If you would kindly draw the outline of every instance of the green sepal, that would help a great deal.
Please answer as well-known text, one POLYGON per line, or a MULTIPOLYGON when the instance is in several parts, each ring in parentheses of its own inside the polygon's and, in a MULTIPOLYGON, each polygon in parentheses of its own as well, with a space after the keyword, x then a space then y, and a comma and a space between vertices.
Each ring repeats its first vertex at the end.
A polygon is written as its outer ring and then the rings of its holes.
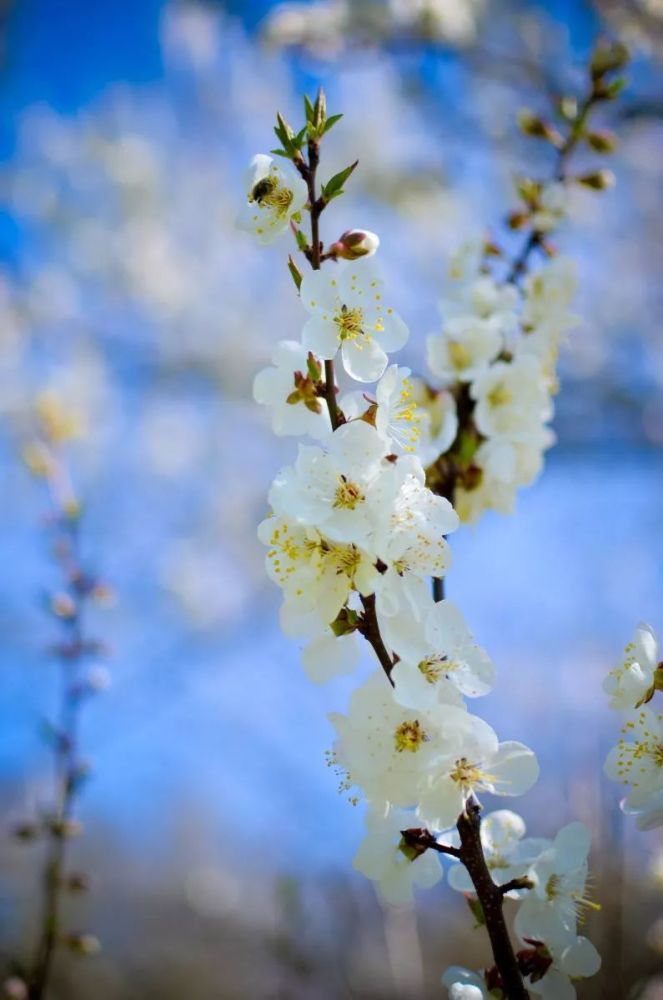
POLYGON ((486 925, 485 917, 481 903, 477 897, 466 893, 465 897, 467 904, 475 920, 475 929, 486 925))
POLYGON ((330 627, 335 636, 339 637, 350 634, 358 629, 359 621, 359 616, 357 612, 344 606, 339 612, 336 619, 330 623, 330 627))

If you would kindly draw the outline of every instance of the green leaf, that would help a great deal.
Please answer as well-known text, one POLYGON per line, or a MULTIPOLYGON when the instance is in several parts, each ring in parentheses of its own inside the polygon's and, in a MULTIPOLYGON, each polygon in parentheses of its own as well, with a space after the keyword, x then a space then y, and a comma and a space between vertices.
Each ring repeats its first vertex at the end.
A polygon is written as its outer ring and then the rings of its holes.
POLYGON ((324 130, 323 134, 326 134, 339 120, 343 118, 343 114, 339 113, 328 117, 326 121, 324 126, 324 130))
POLYGON ((301 286, 302 280, 302 275, 294 261, 292 257, 289 254, 287 263, 291 275, 298 291, 299 291, 301 286))
POLYGON ((289 153, 282 149, 277 148, 269 150, 271 154, 281 156, 290 159, 289 153))
POLYGON ((322 195, 325 201, 329 202, 334 198, 340 196, 343 192, 343 187, 345 183, 357 167, 359 161, 357 159, 355 162, 332 177, 322 188, 322 195))
POLYGON ((315 120, 315 112, 313 104, 306 94, 304 96, 304 100, 305 114, 307 122, 308 123, 314 124, 315 120))
POLYGON ((277 125, 273 127, 277 137, 281 142, 287 156, 292 157, 297 151, 297 147, 295 143, 295 136, 294 132, 289 124, 279 112, 277 112, 277 125))

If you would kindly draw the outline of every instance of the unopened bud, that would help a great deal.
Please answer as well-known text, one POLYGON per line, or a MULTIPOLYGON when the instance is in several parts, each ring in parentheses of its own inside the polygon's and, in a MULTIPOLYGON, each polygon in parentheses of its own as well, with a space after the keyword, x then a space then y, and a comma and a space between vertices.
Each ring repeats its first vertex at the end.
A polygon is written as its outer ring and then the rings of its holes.
POLYGON ((598 43, 592 55, 590 66, 590 71, 593 79, 599 79, 607 73, 622 69, 629 62, 629 51, 622 42, 607 42, 603 41, 598 43))
POLYGON ((89 887, 89 878, 85 873, 79 872, 74 872, 67 876, 64 883, 66 888, 70 893, 76 894, 88 892, 89 887))
POLYGON ((560 137, 558 131, 537 115, 526 109, 522 109, 517 116, 518 124, 522 132, 529 137, 540 138, 544 139, 554 144, 558 143, 560 137))
POLYGON ((614 186, 615 182, 615 176, 611 171, 604 169, 576 177, 578 183, 593 190, 599 191, 606 190, 614 186))
POLYGON ((101 951, 101 945, 98 938, 92 934, 84 933, 70 933, 65 937, 64 942, 69 949, 75 954, 82 956, 88 956, 96 954, 101 951))
POLYGON ((617 144, 616 136, 612 132, 606 131, 596 131, 588 133, 586 137, 587 142, 591 149, 598 153, 606 154, 614 152, 617 144))
POLYGON ((341 258, 351 260, 373 255, 377 250, 380 244, 379 237, 373 232, 357 229, 344 232, 338 240, 329 249, 329 254, 341 258))
POLYGON ((14 827, 12 833, 15 838, 23 842, 29 842, 35 839, 39 834, 39 828, 34 822, 26 821, 18 824, 14 827))
POLYGON ((48 822, 48 828, 53 836, 63 839, 71 839, 80 836, 83 831, 83 826, 79 821, 70 819, 65 820, 55 817, 48 822))
POLYGON ((509 214, 507 221, 509 228, 515 231, 523 228, 523 226, 527 223, 529 216, 526 212, 518 211, 514 211, 509 214))

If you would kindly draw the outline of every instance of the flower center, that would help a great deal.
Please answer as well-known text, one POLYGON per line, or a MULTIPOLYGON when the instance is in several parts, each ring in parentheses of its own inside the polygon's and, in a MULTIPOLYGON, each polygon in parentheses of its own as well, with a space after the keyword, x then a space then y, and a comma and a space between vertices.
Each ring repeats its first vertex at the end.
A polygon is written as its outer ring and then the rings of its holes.
POLYGON ((345 575, 352 581, 361 563, 361 554, 357 548, 353 545, 335 545, 330 551, 330 556, 333 560, 336 570, 337 575, 345 575))
POLYGON ((365 496, 357 484, 350 481, 343 475, 339 475, 338 480, 338 484, 333 505, 333 508, 354 510, 359 504, 365 501, 365 496))
POLYGON ((249 200, 272 209, 275 215, 279 217, 287 215, 293 199, 293 194, 291 190, 280 186, 277 179, 272 176, 267 176, 256 183, 251 192, 249 200))
POLYGON ((458 341, 451 340, 448 344, 448 352, 451 363, 453 367, 457 372, 465 369, 470 366, 472 358, 469 350, 466 345, 458 341))
POLYGON ((456 767, 450 774, 450 778, 458 784, 464 787, 468 787, 478 784, 482 778, 482 773, 477 764, 473 764, 464 757, 456 760, 456 767))
POLYGON ((425 678, 428 683, 433 684, 437 683, 445 674, 447 667, 447 661, 442 657, 430 657, 423 660, 418 664, 418 668, 425 678))
POLYGON ((363 332, 363 310, 358 307, 350 309, 345 305, 342 305, 340 312, 335 315, 334 320, 339 330, 339 334, 341 341, 357 339, 363 332))
POLYGON ((414 451, 414 446, 420 437, 422 416, 418 410, 417 403, 411 399, 411 385, 408 380, 404 379, 398 403, 395 410, 395 420, 406 424, 405 428, 399 429, 401 439, 406 451, 414 451))
POLYGON ((503 383, 499 383, 487 394, 487 399, 491 407, 495 408, 510 404, 513 399, 513 395, 510 389, 503 383))
POLYGON ((400 753, 405 751, 412 753, 417 752, 422 743, 427 742, 429 738, 418 720, 406 720, 395 730, 394 739, 396 751, 400 753))

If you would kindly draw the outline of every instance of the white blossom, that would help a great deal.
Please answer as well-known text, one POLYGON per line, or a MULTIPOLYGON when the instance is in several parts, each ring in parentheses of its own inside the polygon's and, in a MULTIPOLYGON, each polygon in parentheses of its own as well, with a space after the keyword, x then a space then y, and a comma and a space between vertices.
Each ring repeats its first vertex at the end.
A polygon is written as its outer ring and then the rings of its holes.
POLYGON ((292 519, 277 516, 268 518, 261 523, 258 530, 259 539, 267 546, 266 567, 268 576, 283 589, 285 610, 293 620, 288 634, 307 634, 309 630, 301 622, 312 619, 318 632, 334 621, 353 589, 363 594, 371 593, 375 585, 376 572, 372 558, 355 545, 338 544, 326 538, 315 528, 303 526, 292 519), (300 619, 300 628, 294 623, 300 619))
POLYGON ((535 358, 523 357, 513 362, 497 362, 471 384, 470 394, 475 401, 474 420, 479 430, 486 436, 503 435, 508 436, 526 431, 548 417, 550 412, 550 403, 545 381, 535 358))
POLYGON ((391 618, 385 617, 381 619, 383 635, 390 648, 401 657, 392 673, 396 700, 410 707, 429 707, 442 697, 449 700, 446 690, 450 684, 462 695, 473 697, 487 694, 491 690, 495 675, 494 666, 483 649, 476 644, 458 607, 448 599, 436 603, 429 600, 427 610, 421 621, 417 620, 407 611, 391 618))
POLYGON ((302 210, 308 199, 307 185, 290 162, 284 159, 276 159, 266 154, 257 154, 251 162, 246 175, 247 189, 247 202, 239 216, 238 226, 256 235, 260 243, 269 244, 287 228, 292 217, 302 210))
POLYGON ((457 437, 459 424, 456 403, 453 393, 447 390, 437 390, 430 387, 421 378, 412 378, 413 396, 420 415, 420 429, 421 433, 417 451, 424 466, 430 465, 440 456, 447 452, 457 437))
POLYGON ((273 432, 278 436, 289 435, 309 435, 315 438, 321 438, 331 431, 328 409, 325 400, 300 394, 300 398, 292 400, 296 387, 294 377, 297 372, 305 377, 307 370, 307 352, 299 342, 284 340, 278 343, 272 355, 273 367, 265 368, 255 376, 253 387, 254 400, 270 409, 273 432))
POLYGON ((601 967, 601 957, 592 943, 586 937, 577 937, 572 943, 561 949, 551 946, 545 949, 546 958, 550 963, 542 977, 526 977, 526 986, 532 994, 540 996, 545 1000, 576 1000, 577 994, 574 982, 595 975, 601 967))
POLYGON ((394 464, 384 461, 386 446, 374 428, 364 421, 356 420, 341 426, 329 437, 324 451, 321 447, 300 445, 298 457, 294 466, 285 468, 277 475, 269 494, 270 503, 275 513, 293 518, 303 524, 317 527, 325 536, 338 542, 368 545, 385 506, 390 507, 397 484, 397 475, 394 464))
POLYGON ((380 894, 385 901, 395 905, 408 905, 413 902, 413 888, 430 888, 442 878, 443 870, 437 855, 434 851, 427 850, 420 852, 408 847, 403 840, 401 831, 416 827, 417 821, 414 813, 392 807, 385 809, 369 808, 365 819, 366 833, 353 860, 354 867, 370 879, 377 883, 380 894))
POLYGON ((441 333, 427 338, 427 360, 430 370, 446 384, 452 384, 457 381, 471 381, 486 370, 499 353, 503 344, 499 321, 493 317, 483 318, 471 315, 460 315, 447 320, 441 333))
POLYGON ((413 388, 410 379, 410 369, 393 365, 385 371, 376 387, 376 395, 377 409, 375 419, 375 425, 378 433, 387 444, 392 452, 399 454, 417 452, 424 415, 413 396, 413 388))
POLYGON ((391 507, 385 509, 386 515, 382 521, 377 544, 380 556, 386 567, 378 579, 377 596, 378 611, 382 614, 395 614, 404 607, 419 608, 428 590, 427 578, 444 576, 450 564, 451 556, 445 536, 458 528, 459 519, 449 501, 432 493, 424 484, 425 476, 420 463, 412 457, 407 465, 407 457, 399 459, 397 466, 408 470, 391 507))
POLYGON ((512 741, 500 743, 493 729, 478 717, 467 714, 465 724, 456 726, 456 745, 453 752, 444 759, 437 762, 434 774, 429 775, 420 792, 419 812, 428 825, 441 831, 452 826, 464 808, 466 800, 473 792, 512 796, 520 795, 529 790, 538 778, 538 765, 534 753, 522 744, 512 741))
POLYGON ((605 763, 605 773, 611 779, 629 788, 624 804, 627 809, 638 811, 646 807, 652 798, 663 790, 663 714, 659 714, 647 707, 642 707, 638 710, 627 714, 617 746, 611 750, 605 763))
POLYGON ((477 731, 490 728, 482 720, 471 717, 462 709, 447 705, 439 705, 429 712, 404 708, 395 701, 392 691, 382 672, 378 671, 353 693, 347 716, 335 713, 330 716, 338 737, 334 747, 337 761, 347 771, 348 783, 361 789, 368 800, 379 807, 386 803, 409 808, 417 805, 420 779, 438 765, 436 761, 451 747, 463 739, 468 740, 467 732, 471 729, 477 731))
POLYGON ((583 823, 574 822, 560 830, 550 847, 542 853, 528 871, 528 876, 533 884, 521 903, 515 919, 515 927, 519 937, 544 941, 549 947, 563 948, 575 942, 578 917, 583 908, 595 906, 587 897, 586 884, 588 870, 587 858, 592 838, 583 823))
POLYGON ((362 259, 305 273, 301 286, 301 300, 310 317, 304 327, 302 337, 304 346, 323 359, 333 360, 340 348, 343 366, 350 376, 359 382, 373 382, 381 376, 388 364, 387 352, 397 351, 404 346, 408 337, 408 330, 400 316, 383 301, 383 283, 373 260, 362 259))
POLYGON ((653 686, 655 672, 661 657, 657 637, 652 627, 644 623, 638 623, 633 641, 625 647, 623 663, 609 672, 603 684, 603 689, 610 698, 609 706, 614 709, 626 709, 635 708, 646 696, 653 686))

